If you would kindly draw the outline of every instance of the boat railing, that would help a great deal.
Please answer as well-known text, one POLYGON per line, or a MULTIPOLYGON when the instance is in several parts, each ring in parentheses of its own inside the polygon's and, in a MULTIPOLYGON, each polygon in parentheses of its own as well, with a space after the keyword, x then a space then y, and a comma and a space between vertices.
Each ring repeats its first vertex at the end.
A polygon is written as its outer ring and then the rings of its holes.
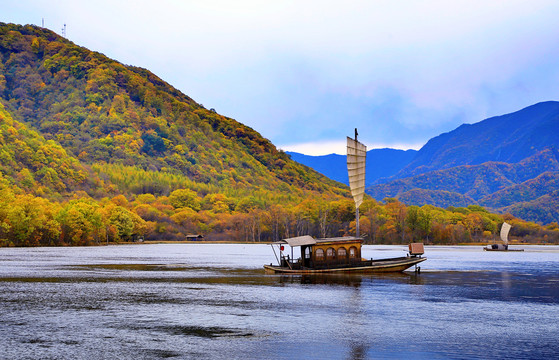
POLYGON ((288 267, 291 269, 300 269, 302 266, 302 260, 301 258, 295 259, 297 260, 291 259, 289 255, 287 255, 281 257, 281 262, 280 266, 283 267, 288 267))

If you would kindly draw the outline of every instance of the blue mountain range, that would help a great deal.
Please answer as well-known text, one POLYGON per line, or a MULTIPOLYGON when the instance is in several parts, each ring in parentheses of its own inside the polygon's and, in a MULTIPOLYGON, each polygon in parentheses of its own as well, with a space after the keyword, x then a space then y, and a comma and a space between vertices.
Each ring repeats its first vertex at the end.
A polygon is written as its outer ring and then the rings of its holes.
MULTIPOLYGON (((372 149, 367 152, 367 163, 366 192, 380 201, 388 197, 396 198, 409 205, 421 206, 427 204, 443 207, 454 206, 481 205, 498 212, 509 212, 524 219, 542 223, 559 222, 559 111, 559 101, 547 101, 530 106, 513 113, 494 117, 472 124, 463 124, 454 130, 432 138, 419 150, 372 149)), ((310 156, 288 152, 294 160, 311 167, 334 180, 347 184, 346 157, 342 155, 310 156)))

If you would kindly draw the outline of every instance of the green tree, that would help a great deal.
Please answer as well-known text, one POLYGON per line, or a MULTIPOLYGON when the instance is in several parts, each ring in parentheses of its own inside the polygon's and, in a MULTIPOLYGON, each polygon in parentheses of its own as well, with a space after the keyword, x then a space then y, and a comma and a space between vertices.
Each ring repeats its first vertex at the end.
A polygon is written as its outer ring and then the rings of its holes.
POLYGON ((105 234, 104 224, 102 216, 100 212, 100 207, 95 201, 86 199, 72 200, 58 213, 57 218, 62 228, 62 238, 65 243, 75 245, 98 244, 103 238, 105 234))
POLYGON ((126 209, 120 206, 115 206, 110 209, 109 214, 109 224, 116 229, 115 241, 127 240, 131 240, 134 232, 134 221, 133 217, 130 212, 126 209))
POLYGON ((188 189, 179 189, 172 192, 169 196, 169 202, 175 209, 188 208, 199 212, 201 203, 200 199, 195 191, 188 189))

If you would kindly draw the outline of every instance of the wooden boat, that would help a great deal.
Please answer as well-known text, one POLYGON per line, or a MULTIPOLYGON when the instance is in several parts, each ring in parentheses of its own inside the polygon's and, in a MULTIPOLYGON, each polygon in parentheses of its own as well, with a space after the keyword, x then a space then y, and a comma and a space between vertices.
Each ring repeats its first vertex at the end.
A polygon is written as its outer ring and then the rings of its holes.
POLYGON ((315 239, 309 235, 286 239, 272 244, 272 250, 276 245, 279 249, 279 257, 274 249, 278 265, 265 265, 266 272, 273 273, 307 274, 348 272, 355 273, 394 272, 401 272, 413 266, 419 271, 417 264, 427 259, 421 257, 424 252, 423 243, 410 244, 408 256, 388 259, 369 260, 361 258, 361 247, 363 240, 359 235, 359 207, 363 200, 365 185, 366 146, 357 140, 357 129, 355 129, 355 139, 347 137, 347 166, 351 192, 356 206, 356 237, 347 237, 315 239), (300 247, 301 257, 294 261, 293 248, 300 247), (283 254, 284 245, 289 245, 291 249, 291 256, 283 254))
POLYGON ((502 225, 500 234, 501 240, 504 242, 501 244, 490 244, 484 247, 484 251, 518 251, 524 251, 524 249, 510 249, 508 246, 508 235, 510 230, 512 226, 505 222, 502 225))
POLYGON ((409 244, 409 253, 403 257, 380 259, 362 259, 361 252, 362 238, 352 237, 347 237, 316 239, 309 235, 285 239, 271 245, 279 265, 263 265, 267 273, 302 274, 343 273, 366 273, 401 272, 415 265, 417 271, 421 271, 417 264, 426 260, 423 256, 424 251, 422 243, 409 244), (301 256, 295 260, 292 252, 295 247, 300 247, 301 256), (291 255, 284 253, 284 245, 288 245, 291 249, 291 255), (275 249, 279 249, 279 257, 275 249))

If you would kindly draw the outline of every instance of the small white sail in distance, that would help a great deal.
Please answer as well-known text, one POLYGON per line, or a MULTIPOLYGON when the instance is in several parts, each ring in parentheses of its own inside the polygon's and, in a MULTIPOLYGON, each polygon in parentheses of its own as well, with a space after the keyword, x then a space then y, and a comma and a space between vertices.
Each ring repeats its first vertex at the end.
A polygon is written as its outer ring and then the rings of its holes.
POLYGON ((506 246, 508 243, 508 235, 510 230, 512 226, 509 224, 505 222, 504 222, 501 229, 500 235, 501 239, 506 246))
POLYGON ((347 137, 347 163, 349 182, 352 195, 357 209, 358 209, 363 200, 365 185, 366 163, 366 153, 367 149, 365 145, 354 139, 347 137))

